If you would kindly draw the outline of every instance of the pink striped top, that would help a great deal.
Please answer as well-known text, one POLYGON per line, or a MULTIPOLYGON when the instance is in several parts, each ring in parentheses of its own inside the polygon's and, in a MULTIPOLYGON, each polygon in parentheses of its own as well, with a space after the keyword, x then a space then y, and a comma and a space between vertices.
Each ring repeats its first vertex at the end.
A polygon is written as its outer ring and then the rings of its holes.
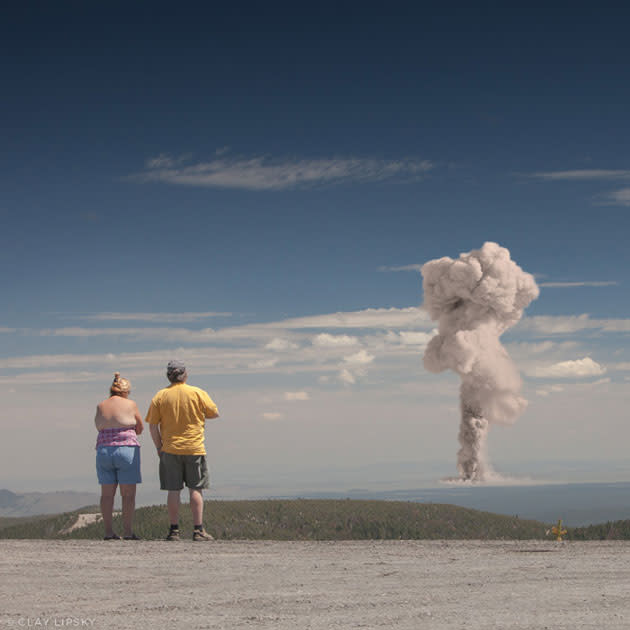
POLYGON ((103 446, 140 446, 134 427, 123 427, 119 428, 108 428, 100 430, 98 433, 96 448, 103 446))

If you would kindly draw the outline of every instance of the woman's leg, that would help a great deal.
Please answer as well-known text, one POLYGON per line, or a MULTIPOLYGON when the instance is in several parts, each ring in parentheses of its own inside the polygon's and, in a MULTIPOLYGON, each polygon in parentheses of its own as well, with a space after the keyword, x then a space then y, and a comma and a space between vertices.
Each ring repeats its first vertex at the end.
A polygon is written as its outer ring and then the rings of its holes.
POLYGON ((133 521, 135 508, 136 484, 124 484, 120 483, 120 489, 122 500, 122 511, 124 532, 124 536, 127 537, 132 536, 133 532, 133 521))
POLYGON ((105 528, 105 536, 109 537, 114 535, 112 527, 114 500, 118 483, 112 484, 101 484, 101 496, 100 503, 101 511, 105 528))

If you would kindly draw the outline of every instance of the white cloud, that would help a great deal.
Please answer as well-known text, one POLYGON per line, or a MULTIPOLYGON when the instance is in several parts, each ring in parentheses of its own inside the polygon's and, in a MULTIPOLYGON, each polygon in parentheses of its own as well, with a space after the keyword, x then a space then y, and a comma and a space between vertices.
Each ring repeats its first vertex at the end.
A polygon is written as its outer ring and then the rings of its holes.
POLYGON ((382 266, 378 268, 378 271, 385 272, 400 272, 404 271, 421 272, 422 264, 408 264, 410 265, 396 266, 382 266))
POLYGON ((278 323, 288 328, 353 328, 382 329, 411 327, 412 328, 431 328, 435 325, 422 307, 391 308, 370 308, 359 311, 343 312, 284 320, 278 323))
POLYGON ((536 316, 523 318, 517 326, 518 329, 531 331, 546 334, 566 334, 573 333, 590 328, 596 328, 595 323, 590 319, 588 314, 584 314, 577 316, 536 316))
POLYGON ((571 181, 580 180, 609 180, 630 179, 630 170, 582 169, 555 171, 543 172, 538 172, 530 174, 531 177, 547 180, 567 180, 571 181))
POLYGON ((84 338, 105 336, 114 337, 133 337, 137 339, 158 339, 164 341, 196 342, 209 340, 216 334, 212 328, 197 330, 182 328, 153 327, 113 328, 63 327, 54 329, 44 329, 37 331, 28 331, 34 334, 41 336, 64 337, 73 337, 84 338))
POLYGON ((313 346, 329 348, 340 347, 355 345, 358 343, 357 337, 346 335, 333 335, 326 333, 322 333, 313 338, 312 342, 313 346))
POLYGON ((521 331, 528 330, 536 333, 549 334, 569 334, 589 329, 598 330, 605 332, 630 332, 630 319, 591 319, 588 314, 583 314, 576 316, 536 316, 523 318, 516 328, 521 331))
POLYGON ((595 320, 601 323, 601 330, 605 332, 630 332, 630 319, 610 319, 608 320, 595 320))
POLYGON ((575 281, 571 282, 544 282, 538 283, 538 287, 551 288, 562 288, 585 287, 601 287, 618 285, 618 281, 575 281))
POLYGON ((162 153, 157 156, 146 160, 145 165, 147 169, 164 169, 173 168, 191 158, 190 154, 178 157, 171 156, 165 153, 162 153))
MULTIPOLYGON (((19 329, 22 334, 43 336, 88 338, 93 337, 134 337, 140 339, 156 339, 168 342, 199 342, 230 341, 252 339, 267 339, 271 350, 294 349, 290 342, 277 336, 280 331, 295 331, 313 329, 380 329, 399 328, 416 329, 420 328, 431 329, 433 324, 424 310, 418 306, 405 308, 371 308, 359 311, 342 312, 281 320, 273 322, 228 327, 216 330, 211 328, 198 329, 159 327, 133 327, 107 328, 67 327, 44 329, 19 329)), ((319 339, 324 345, 328 341, 333 345, 333 335, 319 339)), ((349 344, 351 337, 340 335, 338 340, 349 344)), ((17 332, 18 330, 6 328, 4 332, 17 332)))
POLYGON ((388 343, 397 343, 406 346, 426 346, 437 331, 429 333, 413 331, 401 331, 397 333, 389 330, 385 338, 388 343))
MULTIPOLYGON (((630 180, 630 170, 618 169, 579 169, 572 170, 541 172, 533 173, 528 176, 548 181, 611 181, 630 180)), ((598 200, 601 200, 600 205, 613 205, 630 206, 630 188, 623 188, 618 190, 602 194, 598 196, 598 200)))
POLYGON ((537 395, 545 397, 551 395, 549 394, 558 393, 564 391, 564 387, 560 385, 555 384, 553 385, 544 386, 537 389, 536 392, 537 395))
MULTIPOLYGON (((13 370, 12 376, 24 369, 37 379, 36 371, 83 371, 82 380, 104 380, 113 369, 128 373, 132 379, 162 374, 166 361, 177 355, 190 366, 191 374, 235 375, 256 373, 312 376, 310 381, 294 386, 307 388, 321 376, 348 384, 359 382, 378 356, 379 375, 393 375, 405 364, 408 378, 412 371, 421 371, 421 351, 434 333, 433 323, 421 307, 379 308, 325 314, 264 323, 230 327, 216 331, 176 327, 92 328, 63 328, 43 330, 27 329, 25 334, 64 337, 64 347, 111 350, 100 354, 60 354, 0 357, 0 370, 13 370), (151 340, 154 351, 111 353, 127 345, 126 339, 151 340), (80 341, 74 346, 68 341, 74 334, 80 341)), ((536 376, 545 357, 546 369, 568 355, 586 356, 594 350, 581 344, 578 336, 558 342, 543 338, 537 343, 512 343, 507 345, 521 371, 536 376)), ((583 330, 606 331, 630 331, 630 320, 595 320, 585 314, 574 317, 537 317, 524 322, 523 330, 545 335, 577 333, 583 330)), ((67 377, 48 374, 46 379, 67 377)), ((617 371, 611 363, 610 370, 617 371)))
POLYGON ((269 191, 342 182, 366 182, 397 178, 419 178, 434 167, 429 160, 383 160, 359 158, 349 158, 281 160, 266 157, 236 158, 220 157, 209 161, 185 166, 169 162, 170 158, 163 154, 157 158, 148 161, 144 172, 130 176, 135 180, 145 182, 155 181, 188 186, 248 189, 269 191))
POLYGON ((564 361, 547 366, 534 368, 533 375, 540 378, 570 378, 575 377, 582 378, 586 377, 599 376, 605 373, 606 369, 588 356, 581 359, 564 361))
POLYGON ((278 362, 278 358, 269 358, 265 359, 260 359, 249 364, 248 365, 249 368, 258 370, 270 368, 274 367, 278 362))
POLYGON ((630 188, 626 188, 614 191, 607 194, 606 197, 610 205, 617 205, 630 206, 630 188))
POLYGON ((349 370, 345 368, 339 372, 338 377, 340 381, 346 384, 350 385, 356 383, 356 379, 353 373, 349 370))
POLYGON ((298 391, 294 392, 284 392, 284 399, 288 401, 305 401, 310 399, 309 393, 305 391, 298 391))
POLYGON ((3 377, 0 377, 0 384, 7 385, 25 385, 29 386, 34 385, 63 384, 69 384, 81 382, 90 382, 100 379, 101 375, 86 371, 72 372, 38 372, 34 374, 29 373, 25 373, 3 377))
POLYGON ((393 308, 370 308, 358 311, 342 312, 294 318, 258 324, 250 324, 220 329, 215 332, 214 337, 215 341, 230 341, 250 339, 268 339, 273 336, 277 336, 282 331, 303 331, 311 329, 333 330, 338 329, 378 329, 385 330, 394 328, 401 329, 433 329, 434 325, 423 308, 419 307, 393 308))
MULTIPOLYGON (((547 340, 542 342, 524 342, 512 343, 507 346, 509 350, 510 355, 515 354, 519 354, 525 356, 532 354, 542 354, 551 351, 560 345, 555 342, 547 340)), ((573 346, 575 342, 564 342, 573 346)))
POLYGON ((343 358, 343 361, 347 364, 351 366, 357 366, 366 365, 372 362, 375 357, 367 352, 367 351, 363 349, 356 353, 343 358))
MULTIPOLYGON (((591 381, 579 382, 570 382, 564 383, 561 389, 554 389, 549 393, 564 393, 564 400, 570 399, 571 396, 586 392, 591 392, 602 388, 611 384, 611 379, 607 377, 591 381)), ((549 390, 554 386, 547 386, 549 390)))
POLYGON ((359 348, 363 339, 385 357, 390 354, 393 359, 404 347, 412 351, 426 338, 422 334, 416 335, 414 329, 433 326, 423 309, 416 307, 403 308, 379 308, 312 316, 265 323, 230 327, 216 331, 209 329, 199 330, 177 327, 132 327, 110 328, 70 327, 44 330, 30 329, 21 332, 30 335, 84 339, 90 348, 106 343, 110 347, 110 339, 155 340, 156 351, 91 354, 55 354, 0 358, 0 369, 29 370, 87 369, 95 373, 94 379, 99 381, 110 369, 129 370, 134 377, 161 371, 167 360, 177 355, 190 365, 192 374, 244 374, 251 371, 284 373, 289 374, 346 370, 343 380, 348 381, 347 372, 351 372, 353 381, 365 373, 361 368, 374 361, 374 353, 363 350, 352 353, 347 349, 359 348), (393 324, 403 329, 396 337, 396 344, 384 345, 382 333, 375 336, 323 333, 313 336, 309 329, 343 328, 367 331, 380 330, 387 331, 393 324), (282 356, 281 364, 269 351, 282 356), (300 347, 293 339, 309 343, 300 347), (332 354, 336 357, 337 365, 331 365, 332 354), (174 349, 173 343, 182 345, 174 349))
POLYGON ((266 420, 273 421, 282 419, 284 416, 284 414, 277 412, 263 412, 262 417, 266 420))
POLYGON ((107 312, 78 316, 73 316, 73 318, 77 318, 94 321, 141 321, 163 323, 182 323, 189 322, 216 317, 229 317, 233 313, 225 312, 194 312, 172 313, 126 313, 107 312))
POLYGON ((38 369, 65 366, 76 366, 107 363, 110 363, 115 357, 109 353, 107 354, 67 354, 45 355, 33 355, 29 356, 0 358, 0 369, 38 369))
POLYGON ((611 383, 611 379, 608 377, 600 379, 588 383, 584 383, 576 384, 576 386, 578 386, 582 388, 590 388, 597 387, 602 385, 606 385, 611 383))
POLYGON ((345 357, 339 367, 338 379, 343 383, 348 385, 355 384, 358 377, 364 377, 367 373, 366 366, 373 362, 375 357, 369 353, 364 348, 356 353, 345 357))
POLYGON ((286 339, 276 337, 269 342, 265 345, 265 349, 278 352, 283 352, 291 350, 298 348, 298 345, 286 339))

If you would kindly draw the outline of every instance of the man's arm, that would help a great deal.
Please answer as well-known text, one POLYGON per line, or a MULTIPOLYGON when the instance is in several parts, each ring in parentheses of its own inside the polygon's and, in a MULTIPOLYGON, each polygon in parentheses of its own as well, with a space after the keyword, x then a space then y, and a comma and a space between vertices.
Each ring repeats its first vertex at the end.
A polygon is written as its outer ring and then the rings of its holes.
POLYGON ((206 419, 211 419, 219 417, 218 409, 216 405, 207 393, 204 392, 205 396, 204 397, 205 409, 204 414, 206 419))
POLYGON ((162 442, 160 430, 159 425, 155 424, 150 424, 149 427, 151 436, 159 455, 161 453, 162 447, 162 442))
POLYGON ((215 405, 213 408, 209 408, 206 412, 206 416, 204 416, 208 419, 212 419, 220 417, 219 416, 218 409, 215 405))

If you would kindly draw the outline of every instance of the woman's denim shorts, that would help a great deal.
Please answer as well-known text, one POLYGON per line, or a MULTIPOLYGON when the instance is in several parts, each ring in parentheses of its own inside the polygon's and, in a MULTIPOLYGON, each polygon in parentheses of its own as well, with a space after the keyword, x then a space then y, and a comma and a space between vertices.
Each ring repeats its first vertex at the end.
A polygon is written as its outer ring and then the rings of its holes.
POLYGON ((140 454, 140 448, 137 446, 99 446, 96 450, 96 467, 99 484, 134 484, 141 483, 140 454))

